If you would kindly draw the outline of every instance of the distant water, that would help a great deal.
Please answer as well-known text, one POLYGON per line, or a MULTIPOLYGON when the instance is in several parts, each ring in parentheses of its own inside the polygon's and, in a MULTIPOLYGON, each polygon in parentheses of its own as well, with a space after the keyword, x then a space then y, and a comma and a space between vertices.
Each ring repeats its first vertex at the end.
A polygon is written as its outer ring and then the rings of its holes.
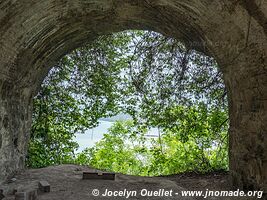
POLYGON ((108 129, 114 124, 114 122, 104 121, 99 121, 99 126, 93 129, 87 130, 84 134, 78 133, 75 136, 77 137, 73 140, 79 144, 79 148, 76 152, 76 153, 80 153, 81 152, 85 149, 89 147, 93 147, 96 143, 102 139, 104 134, 107 133, 108 133, 108 129))
MULTIPOLYGON (((99 120, 99 126, 93 129, 91 129, 87 130, 84 134, 78 133, 74 135, 76 136, 73 140, 79 144, 79 147, 76 153, 79 153, 83 151, 84 149, 92 147, 99 141, 104 137, 104 134, 108 133, 108 129, 116 122, 112 119, 109 119, 109 121, 103 120, 99 120)), ((156 138, 159 136, 159 132, 158 129, 154 128, 152 128, 148 131, 147 138, 156 138)), ((151 146, 150 142, 148 140, 146 145, 151 146)), ((117 118, 115 119, 116 121, 117 119, 117 118)))

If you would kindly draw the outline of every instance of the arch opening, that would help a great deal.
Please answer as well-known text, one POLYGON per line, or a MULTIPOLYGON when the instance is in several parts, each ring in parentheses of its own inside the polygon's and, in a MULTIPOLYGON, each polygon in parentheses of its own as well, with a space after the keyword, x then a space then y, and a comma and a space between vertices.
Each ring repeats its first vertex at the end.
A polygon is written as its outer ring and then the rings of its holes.
MULTIPOLYGON (((28 164, 31 167, 45 167, 51 165, 66 163, 85 164, 107 170, 134 175, 154 176, 159 175, 166 175, 190 171, 205 172, 228 169, 228 112, 226 90, 217 64, 214 59, 187 47, 177 40, 149 31, 127 31, 100 37, 91 44, 75 50, 63 58, 55 68, 50 72, 34 102, 33 122, 28 164), (83 132, 89 128, 94 128, 100 119, 110 121, 112 116, 121 114, 129 120, 115 121, 109 130, 105 130, 103 138, 100 142, 78 154, 73 153, 77 147, 72 138, 79 131, 83 132)), ((81 137, 89 143, 90 137, 88 133, 81 137)), ((95 131, 94 135, 101 134, 95 131)), ((101 130, 101 126, 96 130, 101 130)), ((85 142, 80 140, 80 144, 85 142)))

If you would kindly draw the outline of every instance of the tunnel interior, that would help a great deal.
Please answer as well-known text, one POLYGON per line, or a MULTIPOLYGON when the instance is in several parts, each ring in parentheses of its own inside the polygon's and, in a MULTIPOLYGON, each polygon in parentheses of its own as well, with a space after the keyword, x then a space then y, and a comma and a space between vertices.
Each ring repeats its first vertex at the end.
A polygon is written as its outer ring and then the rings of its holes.
POLYGON ((248 3, 230 1, 208 0, 191 1, 181 0, 133 1, 109 0, 93 1, 67 0, 57 1, 49 0, 38 2, 32 1, 18 1, 8 0, 0 2, 0 64, 1 68, 0 81, 0 180, 4 180, 9 175, 24 168, 32 114, 32 100, 49 70, 62 56, 85 43, 89 42, 101 35, 130 29, 151 30, 176 38, 184 42, 189 47, 213 56, 218 62, 224 75, 224 79, 228 93, 230 121, 230 168, 233 185, 238 188, 267 190, 267 158, 267 139, 266 135, 267 125, 267 105, 266 46, 267 42, 266 29, 266 2, 262 3, 255 1, 248 3), (254 10, 250 11, 252 3, 254 10))

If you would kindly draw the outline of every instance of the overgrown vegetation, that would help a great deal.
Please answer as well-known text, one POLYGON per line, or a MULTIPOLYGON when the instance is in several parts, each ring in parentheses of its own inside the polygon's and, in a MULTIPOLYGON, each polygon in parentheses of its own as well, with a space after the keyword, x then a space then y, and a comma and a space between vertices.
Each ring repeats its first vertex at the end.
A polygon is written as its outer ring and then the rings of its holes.
POLYGON ((226 93, 221 74, 214 59, 187 48, 180 42, 157 33, 146 31, 127 31, 100 37, 91 44, 78 49, 67 55, 51 70, 34 101, 34 112, 31 139, 28 156, 28 167, 43 167, 56 164, 69 163, 85 164, 98 168, 135 175, 155 175, 170 174, 187 171, 196 171, 203 172, 228 168, 228 137, 227 133, 228 119, 226 93), (73 140, 75 133, 97 126, 99 118, 113 116, 119 113, 126 113, 132 115, 133 121, 117 122, 99 143, 78 155, 74 153, 78 146, 73 140), (158 128, 160 137, 152 139, 145 136, 150 128, 158 128))

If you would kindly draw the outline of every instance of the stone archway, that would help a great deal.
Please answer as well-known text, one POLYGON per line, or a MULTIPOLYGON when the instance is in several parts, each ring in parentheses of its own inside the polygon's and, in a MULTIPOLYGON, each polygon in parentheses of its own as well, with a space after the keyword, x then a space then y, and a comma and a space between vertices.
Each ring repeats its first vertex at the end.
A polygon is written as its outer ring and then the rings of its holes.
POLYGON ((32 99, 43 79, 52 65, 62 56, 71 50, 103 34, 129 29, 144 29, 153 30, 180 39, 193 48, 211 55, 216 58, 222 69, 229 96, 230 108, 230 169, 232 174, 234 186, 246 189, 262 189, 267 192, 267 72, 267 0, 246 0, 242 1, 226 0, 90 0, 45 0, 41 1, 27 0, 6 0, 0 2, 0 141, 0 174, 1 180, 18 170, 23 169, 31 122, 32 99))

